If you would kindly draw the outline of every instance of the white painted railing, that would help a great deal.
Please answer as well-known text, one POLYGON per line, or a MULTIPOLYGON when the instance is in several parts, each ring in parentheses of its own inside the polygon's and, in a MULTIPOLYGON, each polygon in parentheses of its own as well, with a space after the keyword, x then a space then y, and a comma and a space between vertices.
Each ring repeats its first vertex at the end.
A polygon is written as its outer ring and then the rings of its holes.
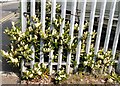
MULTIPOLYGON (((80 63, 80 59, 81 43, 81 39, 83 34, 83 30, 84 26, 85 16, 87 0, 82 0, 82 2, 78 2, 81 4, 80 11, 81 12, 79 16, 80 16, 79 25, 78 42, 76 49, 76 57, 77 64, 76 69, 80 63)), ((52 67, 53 65, 57 65, 57 69, 58 71, 60 67, 61 69, 61 65, 66 65, 66 71, 69 75, 70 70, 71 58, 71 52, 67 52, 67 62, 62 63, 62 58, 63 46, 61 46, 58 51, 58 62, 56 63, 52 63, 53 55, 54 50, 51 50, 50 54, 49 52, 49 62, 46 64, 49 65, 50 73, 51 75, 52 73, 52 67)), ((107 1, 108 0, 104 0, 101 4, 99 19, 98 27, 97 32, 96 40, 95 45, 95 49, 94 54, 96 55, 98 51, 100 46, 100 42, 102 31, 102 29, 104 21, 104 17, 107 1)), ((91 5, 91 12, 89 22, 89 26, 88 30, 89 34, 87 38, 86 51, 87 54, 89 54, 91 42, 91 35, 93 30, 94 22, 95 15, 96 9, 97 0, 94 0, 91 5)), ((113 0, 110 11, 108 24, 107 27, 106 36, 104 46, 104 51, 105 53, 108 49, 109 42, 111 30, 112 28, 112 23, 114 18, 114 14, 117 0, 113 0)), ((76 13, 77 0, 72 0, 71 16, 70 21, 70 30, 69 34, 71 38, 69 44, 71 46, 73 40, 74 32, 75 17, 76 13)), ((120 18, 119 16, 114 40, 113 39, 113 44, 112 51, 113 59, 115 59, 115 56, 118 42, 119 38, 120 31, 119 26, 120 28, 120 18)), ((26 18, 23 16, 24 12, 27 12, 27 0, 21 0, 21 16, 22 22, 21 20, 22 27, 22 31, 25 32, 27 26, 26 25, 26 18)), ((63 27, 64 29, 65 24, 66 12, 67 2, 69 1, 65 0, 62 2, 61 9, 61 16, 63 19, 63 21, 60 28, 60 34, 59 34, 61 37, 64 32, 63 27)), ((41 20, 40 18, 42 25, 42 30, 45 34, 45 26, 46 8, 46 0, 41 0, 41 20)), ((55 20, 56 10, 56 0, 50 0, 52 1, 51 12, 51 26, 50 30, 52 31, 53 28, 52 21, 55 20)), ((41 44, 40 51, 40 63, 44 63, 44 53, 42 52, 42 48, 44 44, 42 40, 41 39, 40 46, 41 44)), ((30 3, 31 8, 30 15, 33 16, 35 15, 35 0, 31 0, 31 5, 30 3)), ((33 52, 32 56, 33 60, 31 62, 31 68, 33 68, 33 66, 35 63, 35 50, 33 45, 32 48, 33 52)), ((24 61, 23 59, 21 63, 22 69, 23 72, 25 68, 24 65, 24 61)), ((110 73, 112 68, 110 65, 110 73)), ((93 58, 96 59, 96 58, 97 57, 93 58)))
POLYGON ((110 11, 108 24, 107 28, 105 41, 104 46, 104 52, 106 52, 108 48, 110 36, 111 31, 112 27, 112 21, 113 23, 114 14, 116 5, 116 1, 118 0, 113 0, 110 11))
POLYGON ((79 27, 78 40, 77 48, 76 53, 76 58, 77 64, 76 69, 78 67, 80 60, 80 56, 81 44, 81 40, 83 33, 84 25, 85 17, 86 3, 87 3, 86 0, 83 0, 85 1, 81 3, 81 9, 80 22, 79 27))
MULTIPOLYGON (((118 18, 117 28, 116 28, 115 37, 114 38, 113 46, 112 46, 112 55, 113 55, 113 59, 115 59, 115 54, 116 54, 117 44, 118 44, 119 36, 120 35, 120 13, 119 13, 119 18, 118 18)), ((110 70, 109 71, 110 74, 112 70, 112 66, 110 66, 110 70)), ((118 60, 118 63, 120 63, 120 56, 118 60)), ((120 64, 119 64, 120 65, 120 64)))
MULTIPOLYGON (((96 40, 95 45, 95 49, 94 54, 97 55, 99 48, 100 44, 100 40, 102 31, 102 27, 104 22, 104 17, 105 11, 107 0, 104 0, 104 2, 101 2, 101 7, 99 20, 98 27, 96 40)), ((94 61, 96 61, 96 57, 94 57, 94 61)))
MULTIPOLYGON (((73 40, 74 28, 75 18, 76 10, 77 0, 73 0, 72 5, 73 7, 71 9, 71 15, 72 13, 71 17, 70 26, 70 30, 69 34, 71 38, 69 44, 71 49, 71 45, 73 40)), ((71 52, 68 52, 67 55, 67 66, 66 69, 68 75, 70 71, 71 55, 71 52)))
MULTIPOLYGON (((25 32, 26 30, 27 25, 27 21, 25 17, 24 15, 23 17, 24 12, 27 12, 27 0, 21 0, 21 22, 22 28, 22 32, 25 32)), ((25 65, 24 67, 25 62, 23 58, 21 61, 21 72, 25 71, 25 65)))
MULTIPOLYGON (((53 28, 53 27, 52 23, 54 19, 55 21, 56 8, 56 0, 52 0, 51 13, 51 26, 50 30, 54 29, 53 28)), ((49 54, 49 60, 50 66, 49 64, 50 72, 50 76, 52 73, 52 64, 53 54, 54 50, 51 50, 49 54)))
POLYGON ((90 20, 89 24, 88 35, 86 49, 86 53, 88 54, 90 50, 91 38, 92 33, 93 31, 94 19, 96 7, 96 4, 97 0, 93 0, 91 8, 90 20))
MULTIPOLYGON (((41 17, 42 29, 43 33, 45 33, 45 19, 46 13, 45 15, 46 11, 46 0, 41 0, 41 5, 42 3, 41 8, 41 17)), ((44 44, 41 38, 40 46, 41 44, 40 49, 40 63, 43 63, 44 61, 44 52, 43 54, 42 49, 44 44)))
MULTIPOLYGON (((35 16, 35 0, 31 0, 30 9, 31 7, 30 14, 31 16, 35 16)), ((35 49, 33 45, 32 44, 31 48, 33 52, 31 56, 33 60, 32 59, 30 67, 33 68, 33 66, 35 63, 35 49)))
MULTIPOLYGON (((59 34, 62 38, 62 34, 64 33, 63 27, 64 29, 65 23, 66 9, 67 4, 66 1, 68 0, 64 0, 64 2, 62 2, 61 10, 62 9, 63 9, 61 13, 61 18, 63 18, 63 21, 60 28, 60 34, 59 34)), ((58 65, 57 69, 58 71, 60 67, 61 69, 62 57, 63 47, 62 45, 59 49, 58 54, 59 52, 58 61, 58 65)))

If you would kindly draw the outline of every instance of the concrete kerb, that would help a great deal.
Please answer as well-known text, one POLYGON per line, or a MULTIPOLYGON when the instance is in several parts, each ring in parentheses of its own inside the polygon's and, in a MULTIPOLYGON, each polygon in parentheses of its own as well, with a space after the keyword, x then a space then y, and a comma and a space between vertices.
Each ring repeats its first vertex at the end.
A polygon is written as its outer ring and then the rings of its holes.
POLYGON ((0 84, 19 84, 20 82, 20 78, 19 80, 18 74, 17 74, 13 72, 0 71, 0 75, 1 79, 0 84))

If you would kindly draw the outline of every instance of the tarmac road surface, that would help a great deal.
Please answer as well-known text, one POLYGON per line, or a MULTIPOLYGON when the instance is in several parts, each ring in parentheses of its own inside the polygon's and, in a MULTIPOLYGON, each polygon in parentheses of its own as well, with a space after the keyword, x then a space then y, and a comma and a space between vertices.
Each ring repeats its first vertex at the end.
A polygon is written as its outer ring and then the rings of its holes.
MULTIPOLYGON (((9 39, 7 35, 3 33, 5 29, 5 28, 9 27, 7 28, 11 28, 11 23, 12 21, 17 22, 19 19, 19 11, 18 6, 19 8, 19 3, 18 1, 16 2, 11 2, 3 3, 1 4, 0 2, 0 49, 6 50, 8 49, 9 39)), ((15 84, 19 83, 18 72, 18 68, 13 68, 12 66, 8 65, 5 59, 3 59, 0 55, 0 85, 3 84, 15 84)))

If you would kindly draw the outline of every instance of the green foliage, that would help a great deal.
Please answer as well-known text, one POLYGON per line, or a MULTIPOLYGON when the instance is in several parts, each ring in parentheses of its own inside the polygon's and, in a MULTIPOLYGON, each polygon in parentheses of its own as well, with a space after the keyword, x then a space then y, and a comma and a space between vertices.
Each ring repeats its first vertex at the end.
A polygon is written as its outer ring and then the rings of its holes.
MULTIPOLYGON (((94 30, 92 33, 92 41, 91 45, 90 52, 89 54, 86 54, 86 40, 89 35, 90 37, 90 34, 88 32, 88 22, 85 23, 83 32, 83 36, 80 38, 78 38, 79 27, 78 23, 75 23, 74 28, 74 33, 73 40, 71 46, 69 43, 71 39, 70 34, 69 36, 70 26, 70 22, 68 21, 65 22, 64 32, 61 37, 59 34, 60 32, 60 27, 63 21, 63 20, 59 14, 60 14, 60 5, 57 4, 56 6, 56 10, 58 14, 56 14, 56 18, 55 19, 52 23, 52 26, 51 23, 50 17, 51 11, 51 2, 47 2, 46 9, 47 14, 46 15, 46 19, 45 26, 46 24, 45 31, 44 33, 42 30, 42 25, 39 19, 40 19, 40 15, 30 17, 27 15, 27 27, 25 32, 23 32, 21 31, 21 27, 17 27, 12 21, 12 28, 10 29, 6 29, 5 32, 10 38, 10 42, 9 49, 8 51, 1 50, 2 55, 7 59, 7 62, 13 64, 13 66, 18 66, 19 68, 21 61, 21 59, 23 59, 28 62, 32 60, 31 55, 33 52, 31 48, 31 46, 34 46, 35 50, 35 59, 39 59, 40 55, 40 40, 42 40, 44 44, 42 50, 44 54, 44 57, 49 57, 49 53, 51 50, 55 50, 53 52, 53 56, 52 61, 54 62, 58 62, 58 51, 61 46, 63 46, 62 59, 62 61, 66 62, 67 60, 67 52, 71 52, 72 55, 71 56, 72 67, 74 67, 75 68, 77 63, 75 59, 76 59, 76 48, 79 40, 80 41, 81 41, 80 60, 80 70, 84 71, 85 70, 89 70, 94 74, 104 73, 108 73, 108 69, 109 65, 114 65, 114 61, 112 60, 112 56, 111 51, 107 51, 105 54, 102 49, 96 54, 98 55, 94 55, 94 48, 96 32, 94 30), (95 61, 94 58, 94 57, 96 57, 95 61)), ((40 64, 36 63, 33 69, 30 69, 23 73, 23 79, 32 79, 48 75, 49 70, 42 64, 38 65, 40 64)), ((55 75, 55 83, 58 83, 67 78, 67 74, 66 74, 64 69, 60 69, 55 75)), ((114 78, 118 80, 120 78, 116 78, 116 74, 114 78)))
MULTIPOLYGON (((41 46, 39 45, 40 41, 40 37, 41 35, 40 32, 41 28, 41 24, 38 20, 37 23, 32 24, 32 25, 27 28, 26 27, 26 32, 22 32, 21 29, 22 28, 17 27, 12 21, 12 27, 11 29, 7 29, 5 30, 5 34, 7 34, 9 36, 10 40, 9 50, 7 52, 3 50, 1 50, 2 55, 7 59, 7 62, 13 64, 15 66, 20 66, 19 64, 21 61, 21 59, 26 59, 24 60, 28 61, 32 60, 31 55, 33 51, 31 50, 31 46, 33 45, 35 46, 35 50, 36 49, 41 46)), ((37 21, 35 19, 34 21, 35 17, 33 17, 33 22, 37 21)))
POLYGON ((54 80, 54 83, 57 84, 61 82, 62 82, 62 81, 67 79, 67 75, 65 71, 66 70, 62 68, 56 72, 54 80))
POLYGON ((49 73, 48 75, 49 71, 48 67, 47 69, 46 67, 43 63, 39 64, 40 63, 35 63, 33 69, 25 70, 27 71, 23 72, 23 76, 22 79, 27 79, 27 80, 32 79, 36 79, 39 78, 37 79, 41 78, 48 77, 49 73))
POLYGON ((113 60, 112 62, 112 58, 111 51, 106 51, 108 52, 104 53, 103 50, 99 50, 98 54, 96 55, 94 55, 94 52, 90 52, 90 53, 85 55, 84 58, 85 58, 84 65, 85 66, 90 67, 92 69, 92 73, 97 74, 95 73, 99 74, 102 73, 100 74, 107 73, 108 73, 109 67, 111 64, 113 66, 115 64, 113 60), (96 60, 93 59, 96 57, 96 60))
POLYGON ((113 72, 111 76, 109 76, 109 77, 120 84, 120 75, 119 75, 114 72, 113 72))

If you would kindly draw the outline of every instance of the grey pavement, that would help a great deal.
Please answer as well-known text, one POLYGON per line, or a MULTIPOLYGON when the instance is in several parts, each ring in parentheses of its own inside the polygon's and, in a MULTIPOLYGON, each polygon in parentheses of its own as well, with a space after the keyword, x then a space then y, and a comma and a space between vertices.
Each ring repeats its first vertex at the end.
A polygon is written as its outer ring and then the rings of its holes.
MULTIPOLYGON (((18 75, 19 71, 18 70, 20 69, 16 68, 15 68, 8 64, 4 58, 2 58, 2 71, 0 72, 0 76, 2 76, 2 84, 14 84, 18 83, 18 75)), ((10 29, 11 25, 11 21, 17 21, 17 19, 15 18, 11 18, 13 19, 10 19, 7 21, 3 23, 2 24, 2 48, 3 50, 7 50, 8 48, 8 46, 7 46, 10 42, 9 43, 9 39, 7 35, 3 33, 6 27, 9 27, 10 29)))
POLYGON ((13 2, 1 4, 1 6, 0 6, 2 9, 2 18, 3 18, 11 13, 18 11, 20 10, 18 10, 20 2, 19 4, 18 0, 17 2, 13 2))
POLYGON ((18 78, 18 74, 11 72, 4 72, 0 73, 1 80, 0 84, 19 84, 20 83, 20 79, 18 78))
MULTIPOLYGON (((19 2, 9 2, 11 3, 7 3, 0 5, 0 20, 4 18, 6 18, 4 21, 0 22, 0 40, 3 40, 1 41, 0 42, 0 49, 2 48, 3 50, 7 50, 8 48, 8 46, 6 46, 10 43, 9 41, 9 37, 5 34, 3 33, 5 29, 5 28, 9 27, 7 28, 11 28, 11 23, 12 21, 16 22, 20 19, 19 18, 18 12, 19 2), (17 15, 16 16, 14 15, 9 17, 5 17, 8 16, 12 13, 15 13, 15 11, 17 15)), ((0 69, 1 67, 0 72, 0 85, 3 84, 15 84, 19 83, 19 77, 18 79, 19 73, 18 68, 14 68, 6 62, 6 60, 0 56, 0 69)))

